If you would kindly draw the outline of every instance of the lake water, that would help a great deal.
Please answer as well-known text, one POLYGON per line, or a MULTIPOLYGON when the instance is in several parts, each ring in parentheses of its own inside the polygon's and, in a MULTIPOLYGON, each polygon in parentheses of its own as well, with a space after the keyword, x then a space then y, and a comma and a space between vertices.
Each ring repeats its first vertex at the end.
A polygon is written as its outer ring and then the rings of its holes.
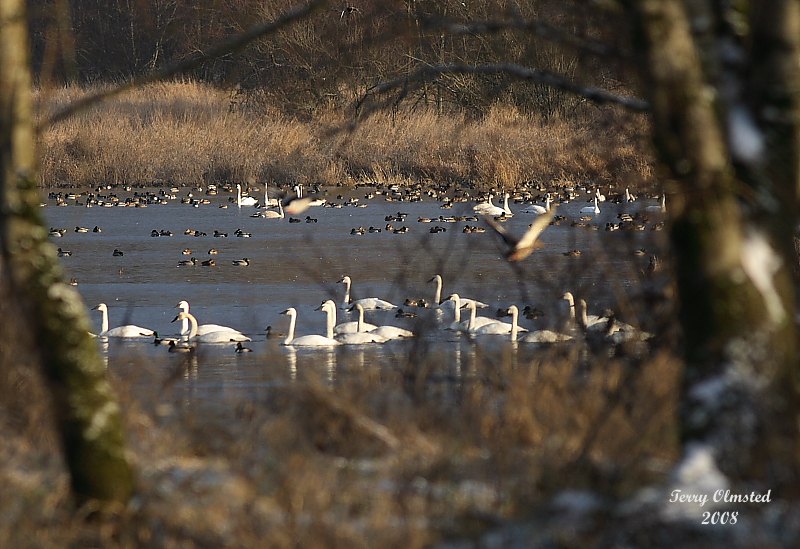
MULTIPOLYGON (((462 228, 482 222, 420 223, 417 218, 472 214, 471 203, 455 204, 452 209, 441 209, 439 201, 389 202, 382 195, 368 201, 363 196, 372 189, 328 189, 325 199, 339 203, 356 196, 365 207, 312 207, 297 218, 313 217, 317 222, 290 223, 288 219, 252 218, 255 208, 229 204, 230 193, 207 197, 212 203, 197 207, 174 200, 145 207, 86 207, 84 195, 62 207, 49 198, 42 212, 49 227, 68 229, 62 238, 52 238, 53 244, 73 253, 61 259, 68 278, 77 278, 77 287, 89 308, 101 302, 108 304, 110 326, 132 323, 169 335, 178 332, 175 304, 186 299, 199 322, 229 325, 251 336, 252 353, 235 354, 231 345, 205 345, 195 358, 197 368, 190 374, 194 390, 254 391, 261 386, 290 380, 302 369, 313 368, 332 380, 346 368, 392 367, 406 358, 412 345, 408 341, 331 351, 293 350, 264 335, 266 325, 285 333, 289 318, 279 314, 289 306, 298 309, 297 335, 324 332, 325 314, 314 310, 326 298, 342 303, 344 287, 336 282, 345 274, 353 279, 353 298, 378 296, 401 306, 406 298, 433 300, 434 284, 428 282, 435 273, 444 276, 443 298, 453 292, 484 301, 491 306, 480 313, 489 316, 511 304, 537 306, 545 315, 536 321, 520 318, 520 325, 530 328, 559 325, 568 313, 561 296, 566 289, 588 299, 593 313, 627 299, 639 287, 637 282, 660 233, 651 230, 606 232, 602 227, 623 211, 634 212, 657 202, 641 200, 632 204, 601 204, 602 213, 590 222, 601 230, 570 226, 589 195, 559 206, 558 211, 569 220, 546 230, 540 239, 544 247, 516 266, 503 261, 501 242, 492 233, 464 234, 462 228), (199 261, 214 257, 217 267, 176 267, 187 247, 199 261), (386 217, 400 212, 408 213, 404 222, 390 221, 396 227, 407 226, 410 232, 398 235, 385 230, 386 217), (381 233, 350 234, 353 227, 382 227, 381 233), (100 227, 103 232, 75 233, 75 226, 100 227), (248 267, 236 267, 230 262, 246 257, 251 260, 248 267), (152 231, 170 230, 174 236, 151 237, 152 231), (190 227, 208 236, 190 236, 183 233, 190 227), (237 228, 252 234, 248 239, 234 236, 237 228), (574 248, 582 251, 579 257, 563 254, 574 248), (444 226, 447 232, 430 233, 431 227, 444 226), (635 256, 634 251, 643 247, 649 254, 635 256), (215 230, 227 233, 229 237, 213 237, 215 230), (207 254, 212 247, 220 252, 215 256, 207 254), (113 257, 114 248, 125 255, 113 257)), ((437 328, 453 318, 422 309, 417 319, 395 318, 394 312, 367 312, 367 322, 414 328, 416 322, 424 322, 425 350, 434 350, 445 371, 458 374, 474 358, 475 346, 462 337, 437 328)), ((121 369, 143 361, 157 369, 175 363, 176 356, 146 340, 136 342, 111 340, 104 349, 111 366, 121 369)), ((504 224, 510 233, 522 234, 535 216, 518 213, 504 224)), ((98 194, 114 193, 122 202, 134 193, 117 188, 98 194)), ((89 311, 95 327, 99 330, 100 314, 89 311)), ((337 322, 355 317, 339 309, 337 322)))

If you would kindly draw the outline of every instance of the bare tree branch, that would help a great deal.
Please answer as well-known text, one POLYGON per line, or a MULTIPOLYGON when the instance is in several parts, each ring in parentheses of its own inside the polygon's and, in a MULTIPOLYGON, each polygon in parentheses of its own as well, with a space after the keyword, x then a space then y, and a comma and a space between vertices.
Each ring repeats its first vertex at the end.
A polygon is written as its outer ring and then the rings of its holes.
POLYGON ((421 67, 409 75, 379 84, 369 89, 357 103, 355 108, 358 112, 370 96, 382 94, 395 89, 402 89, 401 100, 407 92, 410 83, 416 83, 432 80, 442 75, 465 74, 498 75, 506 75, 547 85, 579 96, 600 104, 616 104, 634 112, 648 112, 650 107, 648 102, 634 97, 621 96, 599 88, 588 86, 581 86, 559 75, 546 71, 508 63, 498 63, 496 64, 476 65, 454 64, 421 67))
POLYGON ((260 23, 243 32, 213 46, 206 53, 199 52, 193 57, 166 66, 161 69, 133 79, 128 82, 110 89, 88 95, 70 104, 39 123, 36 131, 41 131, 45 128, 62 121, 82 110, 101 101, 146 84, 166 79, 172 76, 186 72, 197 67, 210 60, 219 58, 241 50, 255 40, 274 33, 285 27, 309 16, 327 4, 328 0, 312 0, 306 4, 293 7, 273 21, 260 23))
POLYGON ((440 18, 423 18, 421 22, 425 30, 440 30, 452 35, 466 35, 495 34, 509 30, 517 30, 529 32, 539 37, 559 45, 566 45, 585 52, 599 56, 629 59, 631 55, 603 43, 580 37, 539 20, 526 20, 521 18, 498 20, 463 22, 440 18))

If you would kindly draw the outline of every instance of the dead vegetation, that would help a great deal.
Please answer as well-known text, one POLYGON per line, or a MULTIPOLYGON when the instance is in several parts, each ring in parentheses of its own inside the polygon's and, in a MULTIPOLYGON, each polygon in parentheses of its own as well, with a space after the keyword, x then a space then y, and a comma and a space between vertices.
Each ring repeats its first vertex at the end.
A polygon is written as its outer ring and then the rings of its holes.
MULTIPOLYGON (((439 115, 428 109, 375 113, 354 125, 350 113, 332 108, 311 121, 292 118, 258 102, 241 105, 231 92, 191 81, 152 84, 101 104, 45 131, 41 137, 41 182, 46 186, 96 186, 99 182, 134 185, 245 182, 251 177, 267 182, 333 185, 374 181, 406 183, 424 181, 470 183, 479 186, 503 186, 511 188, 524 182, 588 181, 633 188, 654 183, 651 162, 641 152, 647 149, 641 120, 595 107, 584 116, 565 121, 554 117, 545 120, 512 106, 495 106, 483 117, 475 118, 462 114, 439 115)), ((48 113, 86 92, 76 87, 37 93, 41 113, 48 113)))
POLYGON ((586 489, 619 499, 661 477, 678 452, 675 416, 680 365, 669 353, 659 353, 643 362, 623 358, 578 360, 572 351, 525 353, 509 349, 499 355, 479 352, 472 368, 459 380, 448 379, 435 353, 394 367, 352 368, 340 361, 341 372, 332 383, 307 370, 253 399, 187 402, 180 390, 185 378, 149 368, 146 363, 111 373, 125 413, 129 445, 138 475, 136 499, 126 508, 94 515, 91 507, 74 514, 36 376, 25 376, 6 363, 2 369, 17 382, 3 383, 1 432, 4 439, 0 479, 13 498, 0 499, 0 545, 7 546, 275 546, 422 547, 450 539, 468 539, 510 521, 529 519, 536 508, 564 489, 586 489), (38 421, 9 421, 9 417, 34 418, 38 421))

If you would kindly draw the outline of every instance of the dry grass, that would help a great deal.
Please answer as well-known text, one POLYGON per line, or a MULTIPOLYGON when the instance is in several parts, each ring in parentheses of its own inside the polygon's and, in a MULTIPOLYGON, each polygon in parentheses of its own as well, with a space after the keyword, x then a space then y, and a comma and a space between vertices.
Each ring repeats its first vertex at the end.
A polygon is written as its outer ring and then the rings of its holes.
MULTIPOLYGON (((239 101, 241 97, 194 81, 152 84, 99 105, 45 131, 41 138, 41 178, 43 185, 95 185, 101 182, 137 185, 157 183, 182 184, 246 181, 249 177, 282 183, 354 184, 360 181, 405 182, 412 181, 465 182, 480 186, 514 186, 524 182, 591 181, 636 187, 653 183, 652 165, 648 157, 643 120, 631 120, 611 111, 597 110, 592 119, 583 123, 560 121, 541 122, 536 116, 503 106, 494 107, 485 117, 475 120, 456 115, 441 116, 429 111, 377 113, 352 126, 347 114, 332 110, 311 121, 295 120, 260 104, 239 101)), ((38 94, 41 110, 49 112, 80 95, 84 90, 71 88, 38 94)))
MULTIPOLYGON (((422 547, 451 538, 467 539, 506 521, 524 519, 561 489, 587 489, 619 498, 663 474, 664 466, 676 458, 675 410, 679 370, 675 358, 662 354, 649 358, 646 367, 632 360, 592 359, 588 369, 572 353, 539 352, 531 359, 507 349, 506 354, 479 354, 474 367, 459 383, 441 380, 446 368, 433 352, 388 370, 352 368, 340 362, 341 372, 333 386, 310 373, 257 399, 187 404, 181 396, 182 375, 172 379, 146 365, 126 370, 131 377, 114 379, 125 415, 130 449, 138 476, 138 493, 130 506, 85 520, 92 508, 73 513, 65 477, 50 445, 38 441, 52 439, 46 424, 0 422, 2 439, 0 481, 16 496, 0 499, 0 545, 10 547, 38 546, 283 547, 422 547)), ((37 385, 30 378, 21 393, 3 394, 3 418, 37 385)), ((40 406, 29 407, 28 413, 41 415, 40 406)))

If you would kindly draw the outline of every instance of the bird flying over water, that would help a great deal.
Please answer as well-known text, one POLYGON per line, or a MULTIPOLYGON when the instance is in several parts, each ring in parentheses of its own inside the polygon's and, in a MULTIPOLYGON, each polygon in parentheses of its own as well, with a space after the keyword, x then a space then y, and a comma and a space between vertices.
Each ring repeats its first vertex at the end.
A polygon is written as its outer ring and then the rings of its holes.
POLYGON ((551 206, 551 210, 539 216, 530 226, 527 232, 520 239, 509 234, 505 227, 488 216, 484 216, 484 221, 501 237, 508 247, 505 256, 508 261, 513 262, 521 261, 542 245, 538 242, 538 238, 554 217, 556 208, 551 206))

